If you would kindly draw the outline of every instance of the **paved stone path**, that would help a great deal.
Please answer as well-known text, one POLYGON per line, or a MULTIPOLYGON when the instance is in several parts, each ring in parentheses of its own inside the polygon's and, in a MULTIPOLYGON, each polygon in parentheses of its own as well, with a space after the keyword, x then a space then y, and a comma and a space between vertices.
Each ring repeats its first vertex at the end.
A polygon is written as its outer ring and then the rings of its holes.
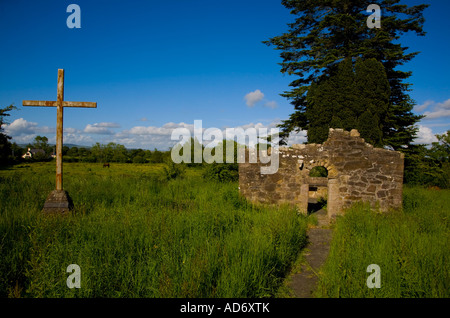
POLYGON ((318 279, 318 273, 320 268, 324 263, 329 253, 331 238, 332 240, 332 229, 327 228, 329 221, 325 210, 321 210, 316 213, 318 220, 318 226, 315 228, 310 228, 307 233, 309 242, 304 253, 305 260, 301 265, 301 272, 292 274, 289 286, 292 290, 295 297, 300 298, 310 298, 317 285, 318 279))

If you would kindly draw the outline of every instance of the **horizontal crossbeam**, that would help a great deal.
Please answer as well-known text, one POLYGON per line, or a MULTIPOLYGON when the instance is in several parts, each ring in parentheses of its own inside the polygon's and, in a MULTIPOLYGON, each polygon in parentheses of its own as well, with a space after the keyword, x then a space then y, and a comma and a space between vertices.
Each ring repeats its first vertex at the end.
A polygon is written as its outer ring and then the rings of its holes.
MULTIPOLYGON (((40 101, 28 100, 24 100, 23 102, 23 106, 32 106, 57 107, 59 102, 55 101, 40 101)), ((64 107, 70 107, 95 108, 97 107, 97 103, 93 102, 80 102, 62 101, 63 108, 64 107)))

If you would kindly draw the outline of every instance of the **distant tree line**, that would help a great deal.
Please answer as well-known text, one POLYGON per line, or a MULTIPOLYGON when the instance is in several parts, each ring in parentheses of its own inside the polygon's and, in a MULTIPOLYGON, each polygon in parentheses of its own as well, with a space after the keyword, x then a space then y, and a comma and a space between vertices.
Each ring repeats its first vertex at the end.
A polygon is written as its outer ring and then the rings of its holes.
POLYGON ((93 163, 97 162, 102 163, 110 162, 125 163, 164 163, 170 155, 170 151, 160 151, 155 148, 153 151, 140 149, 128 149, 123 145, 110 142, 112 143, 104 144, 97 143, 90 148, 79 147, 71 147, 63 146, 63 161, 68 162, 89 162, 93 163))
MULTIPOLYGON (((166 175, 169 179, 182 176, 185 167, 204 167, 203 178, 221 181, 238 181, 237 149, 239 145, 235 142, 233 148, 234 163, 217 163, 207 164, 203 161, 199 163, 194 163, 195 150, 204 151, 205 147, 196 140, 191 138, 187 147, 183 147, 180 153, 185 149, 190 149, 191 163, 184 164, 174 164, 171 159, 171 150, 167 151, 135 149, 128 149, 122 145, 114 143, 103 144, 97 143, 90 148, 86 147, 73 147, 63 146, 63 161, 68 162, 77 162, 104 163, 108 162, 131 163, 167 163, 166 175)), ((428 186, 437 186, 441 188, 450 188, 450 130, 443 134, 436 135, 438 141, 429 146, 423 145, 411 145, 403 152, 407 152, 405 158, 405 183, 428 186)), ((19 163, 26 160, 37 161, 49 161, 56 147, 48 144, 48 138, 44 136, 37 136, 34 141, 23 148, 16 144, 10 142, 11 137, 7 136, 3 131, 4 120, 15 107, 11 105, 0 110, 0 166, 19 163), (44 150, 36 154, 30 159, 23 159, 22 155, 27 152, 27 148, 44 150)), ((223 161, 226 162, 226 147, 222 141, 223 161)), ((374 144, 380 135, 374 134, 374 144)), ((210 153, 214 156, 214 150, 210 153)))
MULTIPOLYGON (((92 147, 82 147, 72 146, 74 147, 63 146, 63 162, 73 162, 104 163, 108 162, 125 163, 164 163, 170 156, 170 151, 160 151, 156 149, 152 150, 134 149, 128 149, 124 146, 119 144, 113 143, 103 144, 97 143, 92 147)), ((23 161, 33 161, 35 162, 52 160, 52 154, 55 154, 56 146, 48 144, 48 138, 44 136, 37 136, 33 143, 27 144, 26 147, 21 147, 15 143, 10 144, 9 148, 5 152, 10 152, 6 159, 1 162, 10 164, 19 163, 23 161), (29 149, 40 149, 44 151, 33 154, 32 158, 24 159, 22 157, 29 149)))

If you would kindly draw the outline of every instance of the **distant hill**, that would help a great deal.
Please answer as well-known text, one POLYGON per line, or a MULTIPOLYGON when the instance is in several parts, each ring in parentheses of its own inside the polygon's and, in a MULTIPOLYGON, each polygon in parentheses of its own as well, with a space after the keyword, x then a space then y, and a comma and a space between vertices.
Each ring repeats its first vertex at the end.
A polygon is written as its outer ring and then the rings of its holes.
POLYGON ((62 146, 66 146, 70 148, 76 147, 78 148, 82 148, 89 149, 93 147, 91 146, 78 145, 74 144, 65 144, 62 146))

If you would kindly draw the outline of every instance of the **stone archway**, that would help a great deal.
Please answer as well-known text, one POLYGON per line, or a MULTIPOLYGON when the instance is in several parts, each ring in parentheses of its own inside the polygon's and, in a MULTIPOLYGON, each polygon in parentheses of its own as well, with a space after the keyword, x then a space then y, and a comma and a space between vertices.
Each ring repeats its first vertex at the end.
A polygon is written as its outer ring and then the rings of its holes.
POLYGON ((301 174, 304 183, 301 186, 300 209, 307 214, 311 211, 310 206, 312 200, 310 199, 311 187, 321 187, 326 188, 326 193, 327 215, 330 217, 337 214, 341 207, 339 192, 339 182, 337 178, 338 173, 334 165, 330 163, 327 158, 321 158, 317 159, 312 159, 306 162, 303 161, 299 162, 301 174), (310 172, 317 167, 322 167, 326 168, 328 173, 326 178, 318 177, 311 177, 310 172))
POLYGON ((258 163, 239 163, 239 178, 240 192, 251 201, 272 204, 288 203, 294 205, 303 213, 307 213, 308 208, 309 188, 315 181, 310 179, 309 171, 316 166, 323 166, 328 170, 327 189, 328 195, 327 206, 328 216, 332 217, 341 213, 352 204, 357 201, 368 202, 372 206, 383 211, 401 208, 402 202, 403 168, 404 157, 402 153, 381 148, 376 148, 366 143, 356 130, 348 132, 341 129, 330 129, 328 139, 322 144, 301 144, 290 147, 279 147, 279 168, 274 174, 260 174, 260 168, 266 164, 258 163))

